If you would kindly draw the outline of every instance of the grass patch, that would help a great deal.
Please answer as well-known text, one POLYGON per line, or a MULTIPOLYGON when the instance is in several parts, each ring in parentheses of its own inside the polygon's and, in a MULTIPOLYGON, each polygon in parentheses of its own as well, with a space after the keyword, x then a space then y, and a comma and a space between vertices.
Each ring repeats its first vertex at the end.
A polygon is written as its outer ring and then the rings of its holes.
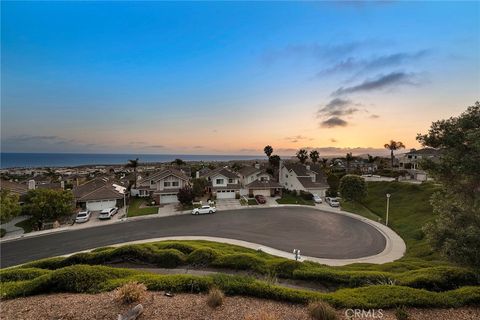
POLYGON ((141 204, 145 204, 145 200, 140 198, 132 198, 131 197, 130 202, 128 209, 128 217, 140 216, 153 214, 157 214, 158 212, 158 207, 148 207, 140 208, 141 204))
POLYGON ((445 261, 439 255, 432 251, 425 238, 422 229, 425 224, 433 219, 433 211, 429 201, 431 196, 439 187, 432 183, 414 184, 398 182, 368 182, 368 195, 361 203, 343 202, 342 207, 343 209, 363 216, 373 220, 378 221, 378 216, 385 222, 386 208, 386 194, 390 192, 389 226, 403 238, 407 246, 407 251, 405 256, 402 260, 406 260, 412 258, 418 258, 429 261, 445 261))
POLYGON ((258 205, 258 202, 254 199, 248 199, 248 205, 258 205))
POLYGON ((294 193, 284 193, 281 198, 276 200, 278 204, 290 204, 307 205, 314 206, 315 204, 313 200, 306 200, 301 197, 302 196, 297 195, 294 193))
POLYGON ((18 222, 15 226, 23 229, 25 234, 33 231, 33 222, 31 218, 18 222))

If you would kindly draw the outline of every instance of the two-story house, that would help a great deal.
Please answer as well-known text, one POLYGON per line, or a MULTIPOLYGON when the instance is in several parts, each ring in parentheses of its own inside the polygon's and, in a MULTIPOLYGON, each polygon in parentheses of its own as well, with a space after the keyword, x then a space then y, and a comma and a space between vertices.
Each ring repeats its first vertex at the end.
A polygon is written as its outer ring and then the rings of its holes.
POLYGON ((271 175, 270 175, 261 169, 259 164, 255 164, 254 166, 246 166, 242 168, 238 171, 240 178, 240 183, 242 188, 243 194, 247 194, 250 196, 254 196, 258 195, 269 196, 281 195, 281 191, 282 187, 279 183, 273 180, 271 175))
POLYGON ((189 177, 179 170, 168 168, 152 174, 146 177, 142 178, 138 184, 136 189, 132 189, 132 195, 137 195, 141 197, 152 197, 157 204, 177 203, 178 199, 177 195, 180 189, 190 184, 189 177))
POLYGON ((415 170, 419 169, 419 165, 422 159, 426 159, 437 160, 439 156, 439 151, 435 149, 431 148, 424 148, 419 150, 411 149, 410 151, 399 156, 399 164, 400 168, 405 169, 411 169, 415 170))
POLYGON ((208 183, 208 191, 214 198, 219 199, 234 199, 240 197, 240 191, 241 187, 240 182, 240 178, 237 174, 226 167, 223 167, 212 170, 202 177, 207 179, 208 183))
POLYGON ((279 182, 282 187, 288 190, 297 191, 297 192, 304 191, 319 195, 319 196, 323 197, 329 187, 324 174, 320 166, 321 165, 306 165, 299 163, 285 163, 281 160, 279 175, 279 182))

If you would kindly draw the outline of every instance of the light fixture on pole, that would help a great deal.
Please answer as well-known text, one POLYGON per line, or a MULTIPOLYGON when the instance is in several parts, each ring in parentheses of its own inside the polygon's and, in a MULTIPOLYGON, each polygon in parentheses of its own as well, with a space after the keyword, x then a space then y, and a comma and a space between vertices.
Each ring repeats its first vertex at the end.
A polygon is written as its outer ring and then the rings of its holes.
POLYGON ((391 194, 387 193, 386 195, 387 199, 386 210, 386 221, 385 225, 388 226, 389 214, 389 201, 391 194))

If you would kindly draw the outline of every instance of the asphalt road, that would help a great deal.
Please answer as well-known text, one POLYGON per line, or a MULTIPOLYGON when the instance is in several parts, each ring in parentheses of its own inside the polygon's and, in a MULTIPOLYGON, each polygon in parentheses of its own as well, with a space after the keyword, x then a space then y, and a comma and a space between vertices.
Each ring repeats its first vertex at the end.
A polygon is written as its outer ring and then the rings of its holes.
POLYGON ((0 267, 11 266, 42 258, 57 256, 124 242, 168 236, 209 236, 235 239, 256 243, 289 252, 296 248, 301 250, 303 255, 331 259, 353 259, 378 254, 384 250, 386 243, 384 236, 373 227, 359 220, 337 214, 301 207, 281 207, 277 208, 250 209, 225 211, 210 215, 199 216, 183 215, 132 221, 70 231, 53 233, 29 238, 7 241, 0 244, 0 267))

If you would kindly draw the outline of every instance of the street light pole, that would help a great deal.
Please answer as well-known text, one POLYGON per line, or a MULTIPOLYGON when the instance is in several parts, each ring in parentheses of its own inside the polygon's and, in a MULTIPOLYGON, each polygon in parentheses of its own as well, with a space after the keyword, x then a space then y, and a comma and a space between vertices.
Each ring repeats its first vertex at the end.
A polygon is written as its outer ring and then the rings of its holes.
POLYGON ((391 194, 387 193, 386 195, 387 199, 386 214, 386 226, 388 226, 389 212, 389 201, 391 194))
POLYGON ((128 211, 127 212, 126 199, 126 191, 125 193, 126 189, 124 192, 124 203, 125 215, 125 219, 127 219, 128 211))

